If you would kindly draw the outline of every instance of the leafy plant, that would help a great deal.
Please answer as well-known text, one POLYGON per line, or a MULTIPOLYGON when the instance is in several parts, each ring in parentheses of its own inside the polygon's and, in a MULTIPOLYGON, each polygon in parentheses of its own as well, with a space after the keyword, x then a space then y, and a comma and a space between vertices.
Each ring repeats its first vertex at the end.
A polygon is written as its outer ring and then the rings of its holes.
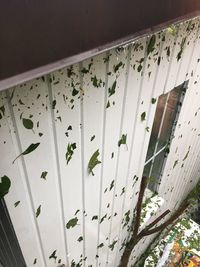
POLYGON ((101 163, 102 162, 98 160, 98 156, 100 155, 99 150, 99 149, 95 151, 91 157, 88 164, 88 171, 89 175, 91 172, 94 177, 94 173, 93 170, 97 165, 101 163))

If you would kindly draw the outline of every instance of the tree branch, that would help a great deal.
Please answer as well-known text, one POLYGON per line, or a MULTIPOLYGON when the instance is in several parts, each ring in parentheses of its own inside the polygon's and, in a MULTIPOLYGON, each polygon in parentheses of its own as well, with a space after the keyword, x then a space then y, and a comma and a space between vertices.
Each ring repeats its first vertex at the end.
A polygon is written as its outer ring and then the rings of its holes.
POLYGON ((141 182, 139 194, 137 203, 136 208, 136 215, 134 225, 133 233, 133 237, 136 237, 137 236, 140 224, 141 217, 142 203, 144 195, 145 190, 147 185, 148 179, 146 176, 143 176, 141 182))
POLYGON ((181 205, 175 212, 167 221, 160 225, 150 230, 143 231, 142 233, 142 231, 138 234, 139 238, 140 239, 145 236, 153 234, 159 231, 161 231, 168 226, 174 222, 174 220, 175 220, 182 215, 182 213, 186 210, 189 205, 190 204, 186 201, 184 201, 181 205))

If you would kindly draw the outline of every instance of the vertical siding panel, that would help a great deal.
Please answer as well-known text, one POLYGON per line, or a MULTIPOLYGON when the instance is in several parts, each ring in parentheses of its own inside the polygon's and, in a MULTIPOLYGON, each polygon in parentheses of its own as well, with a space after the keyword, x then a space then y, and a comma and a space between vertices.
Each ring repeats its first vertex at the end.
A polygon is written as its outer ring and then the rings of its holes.
POLYGON ((39 207, 40 207, 41 213, 36 219, 38 224, 39 233, 41 237, 41 241, 44 252, 46 263, 46 265, 51 266, 55 265, 55 260, 48 257, 56 250, 57 261, 60 259, 65 262, 66 258, 65 253, 60 245, 63 242, 61 228, 59 227, 55 228, 53 224, 60 226, 61 222, 59 196, 59 191, 57 185, 57 176, 55 180, 53 153, 49 144, 54 145, 55 140, 51 138, 48 116, 49 118, 49 103, 47 86, 44 80, 40 79, 37 79, 32 82, 28 83, 23 86, 17 87, 12 100, 13 110, 23 152, 31 143, 40 143, 37 149, 29 155, 25 156, 24 160, 26 167, 28 179, 32 194, 34 204, 35 216, 39 207), (34 124, 33 130, 26 129, 23 124, 23 119, 28 119, 28 118, 32 120, 34 124), (47 172, 46 180, 41 178, 41 175, 43 171, 47 172), (49 221, 54 222, 46 227, 46 221, 47 217, 49 221), (43 133, 42 137, 39 133, 43 133), (55 236, 52 235, 53 232, 55 236))
POLYGON ((84 120, 82 126, 84 130, 84 147, 85 167, 84 171, 85 183, 85 240, 86 252, 85 256, 87 257, 86 264, 89 265, 95 266, 96 260, 98 236, 98 220, 93 218, 93 216, 98 216, 99 210, 99 197, 101 185, 101 166, 102 162, 96 166, 93 170, 94 175, 88 173, 88 164, 91 158, 95 151, 99 150, 98 160, 101 160, 102 152, 102 143, 104 112, 105 89, 106 65, 104 62, 107 54, 102 54, 94 58, 84 61, 82 67, 87 69, 90 63, 92 64, 89 73, 83 73, 83 89, 84 93, 83 100, 84 120))
POLYGON ((180 68, 184 54, 184 48, 186 44, 187 36, 188 35, 187 28, 189 23, 188 21, 179 25, 179 30, 177 30, 177 38, 175 41, 173 54, 171 59, 170 64, 169 74, 166 81, 164 92, 165 93, 171 91, 175 86, 178 73, 179 75, 180 68))
POLYGON ((102 200, 100 217, 99 218, 100 222, 99 245, 103 243, 103 247, 99 248, 98 254, 99 258, 99 262, 102 266, 106 266, 108 251, 109 242, 109 238, 111 223, 112 208, 114 195, 115 175, 117 165, 118 155, 119 151, 118 142, 122 135, 121 130, 121 116, 123 116, 123 104, 125 81, 125 71, 127 67, 126 65, 127 49, 122 50, 111 50, 109 57, 108 80, 108 93, 106 113, 105 133, 104 154, 104 168, 102 184, 102 200), (112 89, 115 87, 114 91, 112 89))
POLYGON ((188 71, 189 71, 188 67, 190 67, 190 62, 192 58, 192 55, 194 51, 195 43, 198 37, 199 33, 199 19, 194 19, 189 22, 187 32, 186 45, 185 45, 182 57, 182 61, 180 67, 177 77, 175 86, 177 86, 181 84, 185 78, 189 77, 189 75, 188 71))
POLYGON ((83 215, 84 203, 82 200, 82 191, 83 183, 82 185, 81 152, 82 148, 81 137, 81 114, 80 105, 82 90, 80 83, 79 64, 74 65, 56 72, 51 75, 52 99, 51 107, 54 112, 54 118, 58 151, 58 156, 62 190, 63 202, 65 231, 67 238, 68 257, 70 264, 73 262, 77 263, 84 258, 84 241, 77 241, 81 237, 85 239, 83 224, 83 215))
POLYGON ((16 126, 10 111, 11 108, 10 103, 8 106, 8 99, 5 91, 0 94, 0 107, 4 106, 5 110, 5 114, 0 122, 1 127, 0 128, 1 135, 0 150, 3 156, 1 159, 1 177, 5 175, 9 177, 11 181, 10 193, 5 196, 5 199, 11 218, 15 230, 22 250, 25 258, 26 264, 31 266, 33 264, 35 257, 37 260, 37 265, 45 266, 43 255, 41 249, 41 245, 40 241, 38 237, 38 230, 33 212, 32 202, 29 189, 27 185, 27 178, 24 169, 24 165, 21 160, 16 163, 18 164, 12 164, 12 162, 16 156, 16 155, 20 153, 20 149, 18 141, 18 134, 16 131, 16 126), (15 202, 20 201, 19 205, 15 208, 15 202))

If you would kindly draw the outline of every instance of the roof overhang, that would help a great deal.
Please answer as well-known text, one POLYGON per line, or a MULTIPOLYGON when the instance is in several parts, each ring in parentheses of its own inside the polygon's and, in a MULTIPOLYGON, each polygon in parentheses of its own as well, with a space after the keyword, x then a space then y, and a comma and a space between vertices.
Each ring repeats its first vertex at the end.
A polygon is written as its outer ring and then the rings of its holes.
POLYGON ((142 35, 164 28, 170 24, 196 16, 200 14, 200 0, 142 0, 138 1, 134 0, 58 0, 43 0, 39 1, 31 0, 26 0, 14 1, 0 1, 0 50, 1 54, 0 61, 0 90, 10 87, 14 85, 45 74, 57 69, 77 62, 111 48, 132 41, 142 35))

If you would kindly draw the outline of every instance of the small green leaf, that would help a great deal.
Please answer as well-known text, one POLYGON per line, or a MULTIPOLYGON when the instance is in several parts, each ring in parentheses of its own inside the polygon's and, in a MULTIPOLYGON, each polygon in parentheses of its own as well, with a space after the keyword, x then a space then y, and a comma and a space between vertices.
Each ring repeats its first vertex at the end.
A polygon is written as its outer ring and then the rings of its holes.
POLYGON ((78 219, 79 218, 75 217, 71 219, 67 222, 66 227, 67 229, 75 227, 77 225, 78 219))
POLYGON ((113 179, 110 185, 109 191, 111 191, 114 186, 114 181, 113 179))
POLYGON ((37 258, 35 258, 33 262, 33 264, 34 266, 37 262, 37 258))
POLYGON ((102 81, 101 79, 98 80, 96 76, 96 75, 93 77, 91 77, 91 80, 93 84, 93 86, 99 88, 97 87, 101 87, 102 81))
POLYGON ((176 35, 176 29, 174 25, 172 25, 168 27, 167 30, 168 32, 174 36, 176 35))
POLYGON ((33 129, 33 125, 34 125, 32 121, 33 120, 23 118, 22 120, 23 124, 26 129, 33 129))
POLYGON ((150 128, 148 126, 144 129, 148 132, 149 132, 150 128))
POLYGON ((152 98, 151 101, 152 104, 155 104, 156 102, 156 98, 152 98))
POLYGON ((73 154, 74 154, 74 150, 76 149, 76 143, 72 143, 72 144, 69 143, 67 147, 67 151, 65 155, 67 163, 68 164, 71 159, 73 154))
POLYGON ((52 103, 52 109, 55 109, 56 104, 56 100, 53 100, 52 103))
POLYGON ((76 240, 79 242, 83 241, 83 237, 81 236, 76 240))
POLYGON ((4 197, 9 191, 11 185, 11 181, 10 180, 7 176, 3 175, 5 176, 1 177, 0 188, 0 199, 4 197))
POLYGON ((75 213, 75 215, 79 213, 77 212, 81 211, 78 209, 75 213))
POLYGON ((147 48, 147 56, 152 52, 154 51, 155 47, 156 40, 156 36, 154 35, 152 35, 149 41, 147 48))
POLYGON ((142 68, 142 64, 139 64, 137 68, 137 71, 140 72, 141 71, 143 67, 142 68))
POLYGON ((105 245, 102 243, 98 245, 97 248, 101 248, 105 245))
POLYGON ((109 247, 112 251, 113 250, 115 245, 117 242, 117 240, 114 240, 112 244, 109 245, 109 247))
POLYGON ((49 259, 51 259, 52 258, 56 260, 57 259, 56 252, 58 250, 54 250, 56 251, 53 251, 51 255, 50 254, 49 259))
POLYGON ((96 215, 92 217, 92 220, 98 220, 98 216, 96 215))
POLYGON ((46 181, 46 177, 48 173, 47 171, 43 171, 40 178, 45 179, 46 181))
POLYGON ((92 143, 93 139, 94 141, 95 135, 93 135, 90 140, 92 143))
POLYGON ((107 109, 108 107, 109 109, 110 105, 109 99, 106 106, 107 109))
POLYGON ((127 133, 126 135, 122 134, 122 136, 120 140, 119 139, 118 144, 119 148, 121 146, 119 145, 126 144, 127 138, 127 133))
POLYGON ((106 214, 101 218, 100 223, 102 223, 107 216, 107 214, 106 214))
POLYGON ((123 187, 122 190, 121 194, 120 195, 120 196, 124 194, 125 192, 125 187, 123 187))
POLYGON ((178 163, 178 160, 175 160, 173 167, 173 170, 178 163))
POLYGON ((141 115, 141 121, 144 121, 146 117, 146 112, 143 112, 141 115))
POLYGON ((28 154, 34 151, 40 144, 41 143, 34 143, 36 144, 31 144, 27 149, 14 159, 13 164, 16 160, 16 158, 17 160, 20 156, 28 154))
POLYGON ((39 207, 37 209, 36 214, 36 218, 40 215, 41 211, 41 205, 39 205, 39 207))
POLYGON ((116 65, 114 67, 114 72, 116 73, 119 69, 122 65, 123 67, 123 63, 121 61, 116 65))
POLYGON ((79 93, 78 89, 77 91, 75 87, 74 87, 72 92, 72 96, 75 96, 79 93))
POLYGON ((91 172, 94 177, 94 175, 93 170, 96 166, 97 165, 101 163, 102 162, 98 160, 98 157, 100 153, 99 154, 99 149, 95 151, 91 157, 88 164, 88 171, 89 175, 91 172))
POLYGON ((20 201, 18 201, 14 203, 14 206, 17 207, 20 203, 20 201))
POLYGON ((109 97, 113 95, 115 93, 116 85, 117 84, 115 80, 113 84, 110 88, 108 88, 109 97))
POLYGON ((184 158, 183 159, 184 162, 187 158, 190 151, 190 145, 188 149, 188 150, 184 158))

